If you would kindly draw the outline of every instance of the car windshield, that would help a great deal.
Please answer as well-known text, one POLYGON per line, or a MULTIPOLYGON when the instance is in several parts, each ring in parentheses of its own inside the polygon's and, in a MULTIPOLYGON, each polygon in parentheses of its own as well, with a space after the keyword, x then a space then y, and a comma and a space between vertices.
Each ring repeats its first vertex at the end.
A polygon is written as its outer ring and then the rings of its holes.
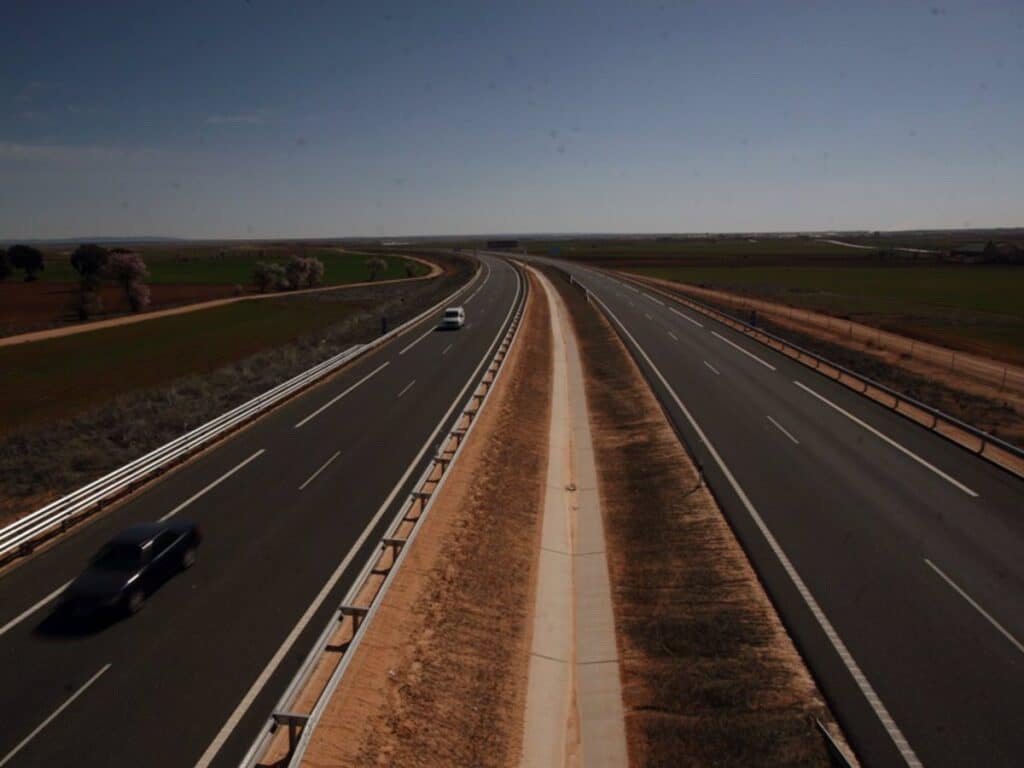
POLYGON ((446 315, 449 317, 458 317, 459 313, 460 312, 456 309, 450 309, 446 311, 446 315))
POLYGON ((141 563, 141 550, 137 545, 113 542, 105 546, 94 558, 93 565, 99 568, 117 570, 135 567, 141 563))

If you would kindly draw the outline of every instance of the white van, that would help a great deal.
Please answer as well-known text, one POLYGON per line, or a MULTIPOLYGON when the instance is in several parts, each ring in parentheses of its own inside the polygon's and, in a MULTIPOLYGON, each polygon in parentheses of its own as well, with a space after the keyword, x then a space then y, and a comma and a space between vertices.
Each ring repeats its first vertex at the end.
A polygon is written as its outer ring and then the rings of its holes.
POLYGON ((452 307, 446 309, 440 326, 443 329, 461 329, 465 323, 465 310, 461 307, 452 307))

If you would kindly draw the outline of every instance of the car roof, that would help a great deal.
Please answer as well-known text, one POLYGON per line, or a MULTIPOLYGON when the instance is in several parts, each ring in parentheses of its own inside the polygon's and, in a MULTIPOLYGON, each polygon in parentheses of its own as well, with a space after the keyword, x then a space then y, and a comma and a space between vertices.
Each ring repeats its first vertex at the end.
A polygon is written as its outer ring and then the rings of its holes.
POLYGON ((446 309, 446 313, 459 312, 464 312, 463 307, 459 306, 455 306, 457 307, 450 307, 446 309))
POLYGON ((121 531, 111 539, 111 543, 132 544, 140 545, 146 543, 160 533, 169 530, 179 530, 190 526, 190 524, 180 521, 172 523, 147 523, 137 524, 121 531))

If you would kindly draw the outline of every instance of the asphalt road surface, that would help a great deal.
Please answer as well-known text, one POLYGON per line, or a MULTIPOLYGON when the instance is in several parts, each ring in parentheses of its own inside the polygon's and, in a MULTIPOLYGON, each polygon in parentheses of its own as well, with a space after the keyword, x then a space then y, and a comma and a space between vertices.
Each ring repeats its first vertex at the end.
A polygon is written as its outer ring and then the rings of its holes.
POLYGON ((817 373, 687 308, 594 271, 559 262, 617 316, 630 347, 704 474, 865 765, 1020 766, 1024 760, 1024 486, 1021 480, 817 373))
POLYGON ((477 282, 457 301, 467 308, 467 325, 460 331, 433 330, 441 313, 296 399, 0 578, 0 766, 59 765, 94 766, 185 766, 209 759, 214 766, 237 764, 440 441, 442 418, 451 423, 483 368, 504 332, 520 283, 510 265, 486 256, 477 282), (108 625, 84 626, 56 620, 46 599, 80 571, 97 548, 118 529, 171 514, 200 523, 204 538, 196 566, 167 582, 135 617, 108 625))

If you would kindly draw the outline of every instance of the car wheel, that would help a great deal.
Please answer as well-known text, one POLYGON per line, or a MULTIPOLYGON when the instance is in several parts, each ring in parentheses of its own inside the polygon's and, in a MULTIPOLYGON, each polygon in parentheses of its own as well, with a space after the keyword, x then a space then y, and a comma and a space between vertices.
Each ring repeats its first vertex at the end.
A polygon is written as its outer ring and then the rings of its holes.
POLYGON ((196 558, 196 550, 192 547, 188 547, 183 553, 181 557, 181 569, 186 570, 194 565, 196 558))
POLYGON ((137 614, 142 608, 145 601, 145 594, 140 588, 130 593, 127 599, 126 606, 128 614, 137 614))

